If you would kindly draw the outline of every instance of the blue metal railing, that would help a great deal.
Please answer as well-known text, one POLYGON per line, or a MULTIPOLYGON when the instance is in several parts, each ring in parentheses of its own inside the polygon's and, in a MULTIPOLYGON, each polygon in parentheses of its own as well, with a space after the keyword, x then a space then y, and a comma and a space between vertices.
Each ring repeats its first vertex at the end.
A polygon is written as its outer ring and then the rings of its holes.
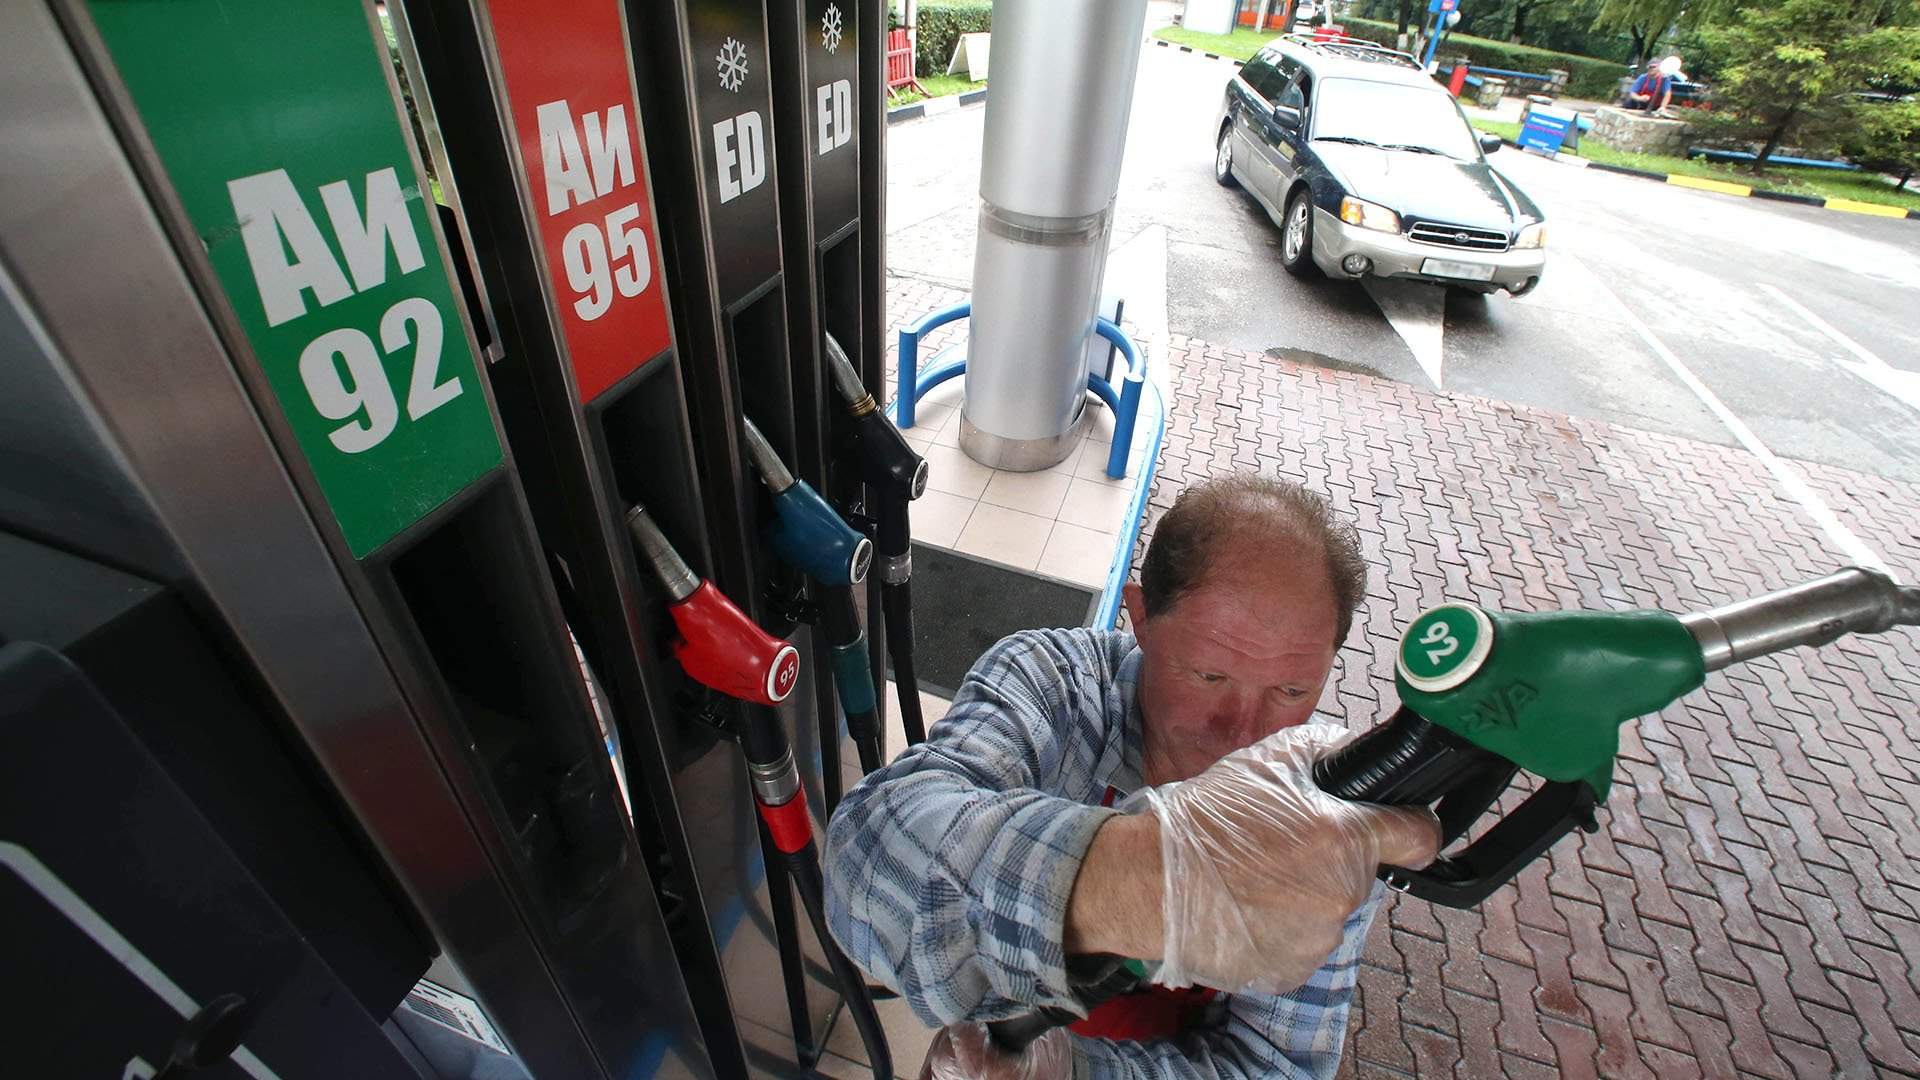
POLYGON ((1143 524, 1146 505, 1156 470, 1159 448, 1164 438, 1166 423, 1165 400, 1158 386, 1153 386, 1155 417, 1152 437, 1146 442, 1140 473, 1136 479, 1125 519, 1126 524, 1115 550, 1091 625, 1099 629, 1113 629, 1117 623, 1124 588, 1130 572, 1132 554, 1143 524))
POLYGON ((1511 79, 1524 79, 1546 83, 1550 83, 1554 80, 1550 75, 1506 69, 1501 69, 1476 65, 1468 65, 1469 74, 1482 74, 1511 79))
MULTIPOLYGON (((893 408, 896 425, 905 430, 914 427, 917 400, 932 388, 965 372, 965 358, 941 362, 949 350, 943 350, 929 361, 930 367, 923 375, 919 369, 919 339, 941 326, 970 316, 971 302, 963 302, 932 312, 899 332, 896 398, 893 408)), ((1104 376, 1090 373, 1086 384, 1115 414, 1115 428, 1105 474, 1114 479, 1124 478, 1146 376, 1144 360, 1130 338, 1109 319, 1097 317, 1094 331, 1120 350, 1128 366, 1118 391, 1104 376)))

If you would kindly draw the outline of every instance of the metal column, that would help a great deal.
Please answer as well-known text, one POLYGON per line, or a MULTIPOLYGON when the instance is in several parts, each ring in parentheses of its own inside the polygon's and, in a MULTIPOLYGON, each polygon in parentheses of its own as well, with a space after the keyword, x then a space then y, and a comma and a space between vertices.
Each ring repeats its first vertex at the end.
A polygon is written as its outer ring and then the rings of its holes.
POLYGON ((981 196, 960 445, 974 459, 993 467, 1025 471, 1048 468, 1071 452, 1085 413, 1087 353, 1107 252, 1147 0, 1000 0, 994 11, 993 89, 986 107, 981 196))

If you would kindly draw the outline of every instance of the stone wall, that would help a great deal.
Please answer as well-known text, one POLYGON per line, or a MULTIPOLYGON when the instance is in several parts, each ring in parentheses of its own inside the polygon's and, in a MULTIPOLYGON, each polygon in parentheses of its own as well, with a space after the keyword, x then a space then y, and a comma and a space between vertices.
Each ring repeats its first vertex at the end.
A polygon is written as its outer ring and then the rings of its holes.
POLYGON ((1688 125, 1685 121, 1652 117, 1645 113, 1608 106, 1599 109, 1589 136, 1614 149, 1630 152, 1679 156, 1684 155, 1688 125))

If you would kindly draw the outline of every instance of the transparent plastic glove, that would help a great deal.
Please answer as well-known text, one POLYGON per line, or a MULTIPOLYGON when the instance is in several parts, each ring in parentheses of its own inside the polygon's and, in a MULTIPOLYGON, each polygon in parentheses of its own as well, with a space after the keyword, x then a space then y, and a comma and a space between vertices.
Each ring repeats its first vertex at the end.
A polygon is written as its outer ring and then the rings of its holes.
POLYGON ((1148 802, 1159 821, 1164 868, 1165 937, 1163 959, 1156 981, 1171 987, 1201 985, 1229 992, 1285 993, 1305 982, 1339 943, 1345 920, 1368 898, 1381 863, 1421 869, 1437 854, 1439 823, 1426 808, 1391 808, 1339 800, 1319 790, 1310 775, 1313 763, 1345 739, 1347 733, 1328 724, 1291 727, 1222 759, 1196 778, 1147 790, 1148 802))
POLYGON ((1008 1054, 992 1044, 985 1023, 961 1023, 944 1028, 934 1036, 920 1074, 920 1080, 1071 1080, 1074 1071, 1069 1032, 1063 1028, 1053 1029, 1032 1043, 1020 1054, 1008 1054))

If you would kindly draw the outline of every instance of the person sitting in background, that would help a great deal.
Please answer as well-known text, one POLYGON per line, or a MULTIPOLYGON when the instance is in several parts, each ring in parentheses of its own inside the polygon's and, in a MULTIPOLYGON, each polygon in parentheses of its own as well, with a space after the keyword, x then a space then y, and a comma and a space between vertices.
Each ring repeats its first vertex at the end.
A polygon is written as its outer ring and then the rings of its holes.
POLYGON ((1619 103, 1621 108, 1658 113, 1666 109, 1671 99, 1672 81, 1662 68, 1661 61, 1649 62, 1645 71, 1635 79, 1619 103))

